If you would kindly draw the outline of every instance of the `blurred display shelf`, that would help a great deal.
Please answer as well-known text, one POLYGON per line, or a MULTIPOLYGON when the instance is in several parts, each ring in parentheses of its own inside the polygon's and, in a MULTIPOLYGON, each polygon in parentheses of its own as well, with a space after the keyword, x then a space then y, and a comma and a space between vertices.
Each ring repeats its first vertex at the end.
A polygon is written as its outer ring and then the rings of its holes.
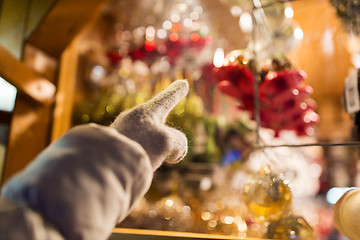
POLYGON ((268 240, 270 239, 248 238, 241 238, 233 236, 220 235, 208 234, 193 233, 183 232, 163 231, 153 230, 133 229, 123 228, 115 228, 113 231, 111 237, 107 240, 178 240, 183 239, 194 240, 201 239, 216 240, 214 239, 223 240, 233 239, 256 240, 268 240))

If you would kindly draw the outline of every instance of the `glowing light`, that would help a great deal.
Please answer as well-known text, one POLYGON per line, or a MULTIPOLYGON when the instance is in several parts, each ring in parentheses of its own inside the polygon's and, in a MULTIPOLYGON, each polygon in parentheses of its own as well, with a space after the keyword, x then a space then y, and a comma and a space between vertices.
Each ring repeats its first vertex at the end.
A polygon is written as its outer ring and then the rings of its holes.
POLYGON ((178 41, 179 37, 178 34, 174 33, 171 33, 169 37, 169 39, 171 42, 175 42, 178 41))
POLYGON ((171 18, 170 18, 172 22, 175 22, 173 23, 178 22, 180 21, 180 16, 177 14, 172 14, 171 18))
POLYGON ((181 3, 177 4, 177 9, 181 12, 185 12, 187 10, 188 6, 186 3, 181 3))
POLYGON ((97 82, 101 80, 105 75, 105 70, 102 66, 98 65, 96 65, 96 66, 92 68, 90 76, 90 79, 95 82, 97 82))
POLYGON ((299 90, 297 89, 293 89, 292 93, 296 96, 299 95, 299 90))
POLYGON ((186 18, 183 22, 184 26, 189 28, 190 27, 193 25, 193 21, 189 18, 186 18))
POLYGON ((199 34, 197 33, 192 33, 190 37, 191 41, 198 41, 200 38, 199 34))
POLYGON ((172 28, 172 23, 168 20, 166 21, 164 21, 163 26, 164 29, 169 30, 172 28))
POLYGON ((199 18, 199 13, 195 12, 191 12, 190 15, 190 19, 194 20, 198 20, 199 18))
POLYGON ((121 36, 121 40, 127 41, 131 39, 131 32, 129 31, 126 31, 122 32, 121 36))
POLYGON ((323 52, 328 55, 332 55, 334 52, 334 43, 333 38, 334 32, 330 29, 326 29, 323 34, 321 42, 323 52))
POLYGON ((294 12, 292 8, 290 7, 286 7, 284 11, 285 16, 288 18, 292 18, 294 16, 294 12))
POLYGON ((121 67, 123 68, 120 68, 118 72, 120 77, 125 78, 127 78, 130 74, 130 70, 129 72, 128 68, 121 67))
POLYGON ((315 132, 314 128, 312 127, 308 127, 308 129, 307 127, 305 131, 308 136, 313 136, 315 132))
POLYGON ((212 182, 210 178, 208 177, 203 177, 205 178, 201 179, 200 185, 200 189, 204 191, 206 191, 210 189, 212 185, 212 182))
POLYGON ((357 54, 353 54, 351 57, 351 62, 353 63, 354 67, 359 68, 360 68, 360 54, 356 53, 357 54))
POLYGON ((160 69, 164 72, 165 72, 169 71, 170 67, 170 63, 169 62, 165 60, 161 60, 160 63, 160 69))
POLYGON ((208 35, 209 31, 210 31, 208 26, 205 24, 203 24, 200 29, 200 33, 203 35, 208 35))
POLYGON ((223 64, 225 55, 224 54, 224 50, 221 48, 217 48, 215 51, 213 61, 214 66, 220 68, 223 64))
POLYGON ((318 115, 314 112, 308 111, 305 115, 303 119, 305 123, 316 122, 320 119, 319 118, 318 115))
POLYGON ((172 207, 174 203, 171 199, 167 199, 165 203, 166 206, 168 207, 172 207))
POLYGON ((208 223, 208 227, 211 228, 215 228, 217 225, 217 221, 215 220, 210 220, 208 223))
POLYGON ((232 15, 232 16, 237 17, 239 17, 243 11, 239 6, 232 6, 230 10, 230 11, 232 15))
POLYGON ((296 28, 294 31, 294 37, 299 40, 301 40, 303 37, 303 32, 301 28, 296 28))
POLYGON ((203 12, 203 10, 201 6, 195 6, 194 9, 194 11, 200 14, 204 13, 203 12))
POLYGON ((207 212, 202 212, 201 214, 201 218, 205 221, 207 221, 211 219, 212 218, 212 214, 210 212, 206 211, 207 212))
POLYGON ((13 109, 14 108, 17 91, 17 90, 14 86, 10 84, 2 78, 0 76, 0 110, 11 112, 13 109))
POLYGON ((332 188, 327 192, 326 196, 326 200, 331 204, 335 204, 347 191, 357 188, 353 187, 344 188, 334 187, 336 188, 332 188))
POLYGON ((166 38, 167 34, 166 30, 164 29, 159 29, 157 33, 158 38, 162 39, 166 38))
POLYGON ((152 26, 150 26, 146 28, 146 36, 147 40, 148 38, 152 38, 153 39, 155 35, 155 28, 152 26))
POLYGON ((226 217, 222 218, 222 222, 225 224, 232 224, 234 221, 234 217, 230 216, 224 216, 226 217))
POLYGON ((244 220, 242 221, 238 224, 238 230, 241 232, 246 232, 247 230, 247 225, 245 221, 244 220))
POLYGON ((148 39, 145 43, 145 49, 146 51, 150 51, 154 50, 155 46, 155 42, 153 41, 149 41, 148 39))
POLYGON ((136 37, 141 37, 145 35, 145 30, 146 32, 145 27, 139 27, 137 28, 133 31, 133 32, 136 37))
POLYGON ((300 108, 303 110, 307 109, 308 106, 307 103, 303 102, 301 103, 300 104, 300 108))
POLYGON ((177 32, 181 30, 182 28, 182 27, 181 23, 174 23, 172 26, 171 31, 177 32))
POLYGON ((232 55, 229 59, 230 62, 235 62, 236 58, 233 56, 232 55))
POLYGON ((182 212, 186 214, 190 214, 191 210, 190 206, 183 206, 182 211, 182 212))
POLYGON ((249 33, 251 32, 253 28, 253 24, 251 15, 249 13, 245 12, 242 14, 241 15, 239 21, 239 25, 241 29, 244 33, 249 33))

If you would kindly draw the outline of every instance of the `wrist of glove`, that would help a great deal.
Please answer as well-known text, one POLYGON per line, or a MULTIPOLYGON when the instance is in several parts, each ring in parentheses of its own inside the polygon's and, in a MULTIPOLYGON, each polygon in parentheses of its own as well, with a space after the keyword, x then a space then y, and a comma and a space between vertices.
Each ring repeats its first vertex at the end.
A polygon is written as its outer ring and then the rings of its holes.
POLYGON ((185 97, 188 91, 189 87, 186 80, 178 80, 174 82, 166 89, 149 101, 122 113, 118 116, 110 126, 129 138, 139 143, 145 150, 149 157, 154 170, 161 166, 164 161, 171 163, 176 163, 183 159, 187 153, 187 139, 184 133, 165 125, 166 118, 169 113, 183 97, 185 97))

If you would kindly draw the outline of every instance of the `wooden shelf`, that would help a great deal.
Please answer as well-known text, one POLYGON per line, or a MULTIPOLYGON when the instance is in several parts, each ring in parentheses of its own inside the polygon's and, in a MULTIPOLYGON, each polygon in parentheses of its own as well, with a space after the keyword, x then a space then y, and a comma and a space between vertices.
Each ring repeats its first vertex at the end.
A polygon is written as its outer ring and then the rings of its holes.
MULTIPOLYGON (((109 240, 182 240, 180 239, 195 240, 204 239, 213 240, 217 239, 220 240, 239 239, 243 239, 233 236, 219 235, 207 234, 180 232, 165 231, 155 230, 131 229, 125 228, 115 228, 109 240)), ((265 240, 267 239, 250 238, 246 238, 243 240, 265 240)))

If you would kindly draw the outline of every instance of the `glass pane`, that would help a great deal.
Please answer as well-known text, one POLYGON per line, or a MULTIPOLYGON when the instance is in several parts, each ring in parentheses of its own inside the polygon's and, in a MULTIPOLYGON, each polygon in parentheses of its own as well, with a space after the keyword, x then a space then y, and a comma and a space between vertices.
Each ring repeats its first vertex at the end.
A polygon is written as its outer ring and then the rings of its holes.
POLYGON ((0 111, 12 112, 13 108, 14 108, 17 91, 15 87, 10 84, 2 78, 0 76, 0 111))
POLYGON ((2 174, 5 160, 6 156, 6 150, 8 142, 9 131, 10 127, 12 112, 14 108, 16 99, 17 89, 2 78, 0 76, 0 179, 2 178, 2 174))
MULTIPOLYGON (((293 1, 289 2, 275 1, 267 1, 271 2, 262 6, 259 4, 253 12, 255 22, 254 41, 253 47, 258 75, 259 107, 258 112, 260 127, 260 144, 264 145, 285 144, 307 144, 321 142, 347 142, 359 140, 354 133, 354 118, 358 109, 349 113, 346 106, 350 101, 344 101, 345 82, 353 81, 357 86, 358 76, 354 60, 358 54, 356 45, 357 39, 335 6, 331 5, 331 1, 293 1)), ((358 96, 353 98, 357 102, 358 96)))

